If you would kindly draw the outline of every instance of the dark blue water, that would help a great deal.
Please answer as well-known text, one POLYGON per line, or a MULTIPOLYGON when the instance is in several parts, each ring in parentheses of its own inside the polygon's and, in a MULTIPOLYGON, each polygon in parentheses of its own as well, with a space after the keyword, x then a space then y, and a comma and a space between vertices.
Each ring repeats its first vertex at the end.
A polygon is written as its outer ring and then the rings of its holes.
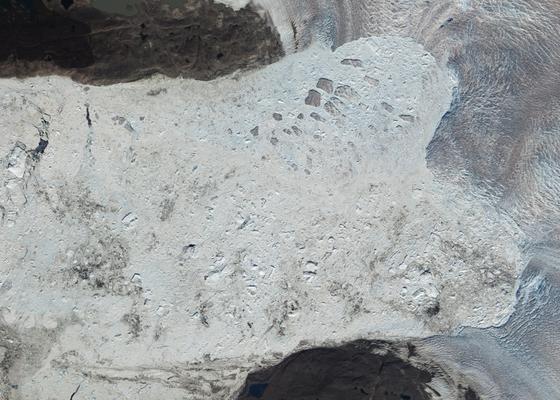
POLYGON ((261 398, 264 394, 268 385, 267 383, 258 383, 250 385, 248 392, 249 396, 257 398, 261 398))

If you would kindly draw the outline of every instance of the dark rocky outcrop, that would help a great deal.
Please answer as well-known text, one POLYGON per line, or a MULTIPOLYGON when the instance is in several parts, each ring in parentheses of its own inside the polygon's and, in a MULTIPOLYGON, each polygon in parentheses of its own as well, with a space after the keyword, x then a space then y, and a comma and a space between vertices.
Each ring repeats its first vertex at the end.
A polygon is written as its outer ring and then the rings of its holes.
POLYGON ((238 400, 264 399, 269 400, 289 399, 294 400, 428 400, 432 398, 426 385, 431 382, 435 372, 427 368, 422 368, 414 364, 407 358, 414 353, 414 346, 396 345, 380 341, 357 341, 339 347, 327 348, 316 348, 299 352, 291 355, 275 366, 250 374, 238 400))
POLYGON ((283 54, 281 43, 278 35, 263 15, 251 7, 246 7, 237 11, 211 0, 185 0, 183 7, 171 7, 160 1, 145 1, 137 3, 135 15, 111 14, 89 6, 66 1, 61 2, 34 0, 21 1, 13 0, 0 0, 0 77, 22 77, 51 74, 69 75, 77 81, 96 84, 107 84, 140 79, 154 73, 161 73, 172 77, 181 76, 204 80, 210 80, 237 70, 267 64, 278 60, 283 54))

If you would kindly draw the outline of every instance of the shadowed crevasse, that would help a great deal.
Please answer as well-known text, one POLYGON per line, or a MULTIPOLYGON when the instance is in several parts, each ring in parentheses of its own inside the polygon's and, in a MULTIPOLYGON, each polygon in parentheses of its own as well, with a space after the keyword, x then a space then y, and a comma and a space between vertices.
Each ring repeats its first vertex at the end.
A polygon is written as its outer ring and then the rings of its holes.
POLYGON ((211 80, 238 70, 267 64, 278 60, 283 54, 280 39, 266 18, 253 8, 246 7, 236 11, 224 5, 208 0, 185 0, 184 7, 172 8, 159 1, 147 1, 139 3, 135 14, 126 16, 106 13, 95 8, 51 1, 46 3, 40 0, 0 0, 0 77, 23 77, 52 74, 68 75, 82 83, 107 84, 136 80, 158 72, 172 77, 181 76, 202 80, 211 80))

